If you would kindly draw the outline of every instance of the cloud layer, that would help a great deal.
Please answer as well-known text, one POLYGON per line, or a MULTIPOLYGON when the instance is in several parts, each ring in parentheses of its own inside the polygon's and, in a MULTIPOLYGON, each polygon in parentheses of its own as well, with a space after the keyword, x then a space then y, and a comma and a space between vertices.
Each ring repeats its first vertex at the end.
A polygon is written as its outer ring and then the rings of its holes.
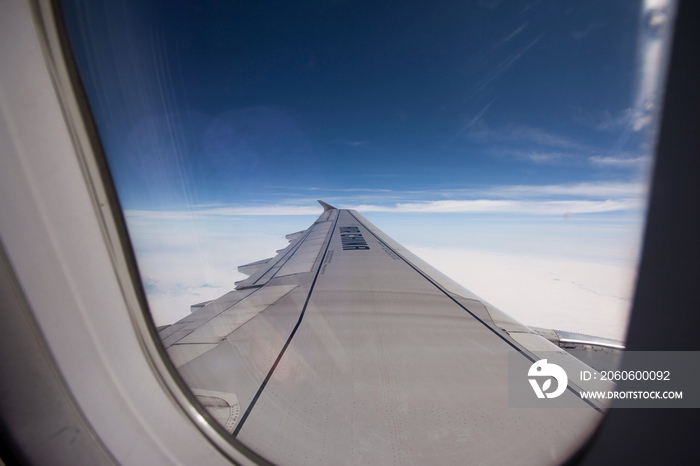
MULTIPOLYGON (((550 185, 514 185, 419 191, 362 190, 355 192, 344 192, 342 197, 337 197, 338 192, 314 190, 315 196, 342 208, 349 208, 364 212, 437 213, 480 213, 546 215, 565 215, 631 211, 643 209, 647 191, 646 185, 642 183, 603 182, 550 185)), ((186 209, 161 211, 151 210, 127 210, 126 215, 130 219, 147 218, 169 220, 200 218, 264 216, 303 216, 318 215, 321 211, 314 198, 309 198, 307 193, 301 193, 303 197, 270 205, 193 206, 186 209)), ((600 159, 600 163, 628 163, 625 161, 600 159)))

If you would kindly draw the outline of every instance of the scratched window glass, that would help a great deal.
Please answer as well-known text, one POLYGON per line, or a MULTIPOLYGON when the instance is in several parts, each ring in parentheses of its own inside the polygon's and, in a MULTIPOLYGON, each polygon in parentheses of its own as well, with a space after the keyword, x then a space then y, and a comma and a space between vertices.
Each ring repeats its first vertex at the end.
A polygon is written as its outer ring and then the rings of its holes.
POLYGON ((444 464, 563 463, 597 427, 606 409, 589 403, 574 414, 563 408, 537 411, 509 408, 505 376, 510 351, 530 357, 540 349, 558 350, 597 370, 615 368, 624 347, 644 223, 674 7, 672 0, 596 1, 352 2, 60 1, 68 36, 123 210, 150 313, 165 350, 187 386, 223 429, 264 457, 279 464, 444 464))

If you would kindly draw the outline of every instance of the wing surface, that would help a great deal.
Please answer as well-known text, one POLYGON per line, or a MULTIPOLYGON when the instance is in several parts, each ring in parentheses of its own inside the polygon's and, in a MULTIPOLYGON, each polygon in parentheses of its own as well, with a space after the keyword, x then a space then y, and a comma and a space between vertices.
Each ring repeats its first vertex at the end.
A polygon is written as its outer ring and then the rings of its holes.
POLYGON ((562 398, 577 408, 524 409, 508 408, 508 356, 514 357, 524 372, 542 356, 570 370, 590 370, 589 366, 446 277, 394 241, 356 211, 338 209, 323 203, 324 213, 306 230, 288 235, 290 243, 273 258, 246 265, 251 275, 223 297, 196 308, 188 317, 160 331, 161 340, 184 379, 206 406, 218 406, 220 422, 237 438, 267 458, 281 464, 469 464, 502 464, 517 461, 535 464, 561 463, 578 447, 600 420, 603 406, 581 400, 575 392, 600 386, 583 387, 570 382, 562 398))

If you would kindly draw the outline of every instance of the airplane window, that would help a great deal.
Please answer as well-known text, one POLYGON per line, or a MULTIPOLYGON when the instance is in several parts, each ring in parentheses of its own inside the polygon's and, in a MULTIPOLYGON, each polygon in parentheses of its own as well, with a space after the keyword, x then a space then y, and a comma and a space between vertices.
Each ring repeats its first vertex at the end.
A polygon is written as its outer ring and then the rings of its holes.
POLYGON ((616 367, 624 344, 644 220, 674 5, 672 0, 609 1, 347 2, 92 1, 60 0, 63 17, 127 224, 152 318, 169 357, 194 395, 228 433, 277 464, 337 463, 503 463, 515 457, 527 463, 563 463, 581 446, 599 423, 606 407, 592 403, 545 409, 520 409, 508 404, 508 354, 521 354, 531 365, 542 351, 555 351, 572 364, 603 370, 616 367))

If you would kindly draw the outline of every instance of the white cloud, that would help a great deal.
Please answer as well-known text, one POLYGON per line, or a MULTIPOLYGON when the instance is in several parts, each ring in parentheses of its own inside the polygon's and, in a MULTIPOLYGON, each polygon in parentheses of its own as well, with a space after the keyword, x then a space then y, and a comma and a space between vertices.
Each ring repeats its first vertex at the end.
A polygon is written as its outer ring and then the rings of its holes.
POLYGON ((591 156, 588 161, 595 165, 606 167, 629 168, 640 167, 640 168, 648 166, 651 162, 651 156, 646 155, 644 156, 629 157, 623 156, 591 156))
POLYGON ((545 146, 566 149, 583 149, 584 146, 568 138, 537 128, 525 125, 518 125, 511 128, 506 134, 509 139, 516 141, 529 142, 545 146))
POLYGON ((613 114, 608 111, 605 111, 599 122, 595 126, 596 129, 603 131, 614 132, 622 129, 629 125, 634 121, 636 114, 636 110, 633 108, 628 108, 613 114))
POLYGON ((285 216, 272 221, 263 217, 248 217, 246 221, 220 216, 197 222, 183 221, 179 218, 150 216, 127 219, 130 235, 136 254, 139 271, 143 279, 149 304, 156 326, 174 322, 189 314, 191 305, 218 298, 234 288, 235 281, 245 279, 244 275, 237 272, 237 266, 276 255, 275 250, 285 247, 288 243, 284 235, 308 227, 313 219, 285 216))
MULTIPOLYGON (((626 314, 621 311, 628 303, 629 295, 602 287, 607 282, 620 283, 619 268, 634 268, 634 260, 629 260, 630 231, 638 231, 638 225, 610 224, 610 216, 602 222, 594 217, 566 221, 553 215, 604 212, 638 208, 642 205, 644 189, 642 185, 626 183, 581 183, 564 185, 484 187, 473 190, 492 195, 491 199, 398 202, 386 207, 378 203, 354 206, 361 212, 367 213, 379 227, 399 241, 415 243, 411 249, 470 289, 525 323, 618 338, 622 331, 619 322, 626 314), (494 213, 493 220, 472 222, 468 218, 456 216, 434 217, 436 223, 421 222, 407 232, 404 214, 439 213, 494 213), (551 215, 550 219, 520 215, 514 220, 504 223, 503 219, 513 218, 513 214, 551 215), (480 252, 462 250, 461 246, 449 249, 446 244, 486 249, 480 252), (518 296, 525 297, 519 307, 514 306, 518 296), (489 258, 493 251, 500 251, 500 258, 489 258), (535 255, 539 258, 518 259, 525 254, 535 255), (374 212, 397 213, 383 216, 374 212)), ((290 210, 305 212, 282 204, 258 211, 271 213, 269 217, 258 215, 239 216, 243 208, 205 207, 201 216, 188 211, 153 212, 141 211, 130 212, 127 219, 140 270, 144 278, 149 304, 157 325, 171 323, 187 315, 192 304, 216 298, 233 289, 235 281, 244 277, 236 271, 236 266, 275 255, 274 251, 288 244, 283 235, 308 227, 322 209, 309 203, 310 218, 289 214, 290 210)), ((636 220, 640 216, 634 212, 630 217, 636 220)))
POLYGON ((651 94, 647 95, 647 100, 638 100, 643 97, 641 93, 637 96, 638 102, 638 107, 632 108, 628 108, 614 114, 606 111, 601 119, 595 126, 596 129, 609 132, 616 132, 628 128, 634 131, 639 131, 651 124, 654 120, 655 102, 656 97, 651 94))
POLYGON ((542 147, 564 150, 589 150, 588 147, 572 139, 538 128, 523 124, 513 125, 495 129, 488 126, 481 118, 491 104, 489 103, 478 115, 467 122, 463 130, 468 138, 482 142, 515 143, 524 143, 533 144, 542 147))
MULTIPOLYGON (((465 248, 444 248, 408 244, 409 249, 435 267, 478 295, 525 324, 621 339, 625 333, 635 270, 635 261, 594 261, 548 255, 529 255, 522 253, 503 253, 465 248)), ((170 245, 145 254, 138 254, 139 267, 144 277, 149 304, 157 325, 171 323, 189 314, 189 308, 192 304, 217 298, 234 288, 234 282, 245 277, 236 272, 236 266, 274 254, 274 250, 286 243, 282 237, 261 239, 248 237, 227 240, 204 233, 196 241, 201 247, 174 247, 178 242, 163 242, 170 245)), ((162 240, 168 229, 164 227, 152 240, 162 240)))
POLYGON ((533 162, 539 164, 558 164, 564 162, 575 160, 575 157, 567 153, 535 150, 531 151, 522 151, 512 150, 503 152, 509 153, 516 158, 533 162))
POLYGON ((282 205, 260 206, 238 206, 207 208, 198 208, 194 206, 185 210, 155 211, 157 210, 127 210, 125 213, 127 218, 149 218, 167 220, 185 220, 200 217, 225 217, 248 216, 286 216, 319 215, 322 211, 320 206, 312 204, 307 205, 282 205))
MULTIPOLYGON (((342 191, 345 195, 339 198, 319 191, 318 197, 340 208, 350 208, 363 212, 434 213, 494 213, 556 215, 626 211, 643 208, 648 186, 643 183, 619 182, 586 182, 578 183, 543 185, 511 185, 463 188, 451 190, 394 191, 361 189, 342 191)), ((279 217, 318 216, 323 211, 314 198, 297 198, 293 202, 264 206, 207 206, 165 211, 149 210, 126 210, 127 220, 133 223, 140 220, 185 221, 224 218, 243 221, 245 217, 255 216, 264 217, 279 217)), ((600 157, 590 162, 600 164, 625 166, 646 163, 635 158, 600 157)), ((340 191, 328 191, 336 195, 340 191)))
POLYGON ((648 187, 645 183, 615 182, 586 182, 580 183, 545 185, 523 185, 495 186, 482 191, 484 195, 521 198, 540 197, 548 197, 575 196, 587 198, 642 198, 646 196, 648 187))
POLYGON ((642 208, 643 201, 636 199, 602 200, 573 200, 539 201, 497 200, 448 200, 407 203, 399 203, 394 206, 368 205, 362 205, 351 207, 356 210, 368 212, 435 213, 501 213, 524 214, 553 215, 564 215, 588 213, 597 213, 632 210, 642 208))
POLYGON ((515 254, 501 254, 487 251, 409 246, 410 250, 442 272, 506 313, 526 325, 570 331, 622 340, 626 334, 636 270, 634 259, 627 263, 611 263, 515 254))

